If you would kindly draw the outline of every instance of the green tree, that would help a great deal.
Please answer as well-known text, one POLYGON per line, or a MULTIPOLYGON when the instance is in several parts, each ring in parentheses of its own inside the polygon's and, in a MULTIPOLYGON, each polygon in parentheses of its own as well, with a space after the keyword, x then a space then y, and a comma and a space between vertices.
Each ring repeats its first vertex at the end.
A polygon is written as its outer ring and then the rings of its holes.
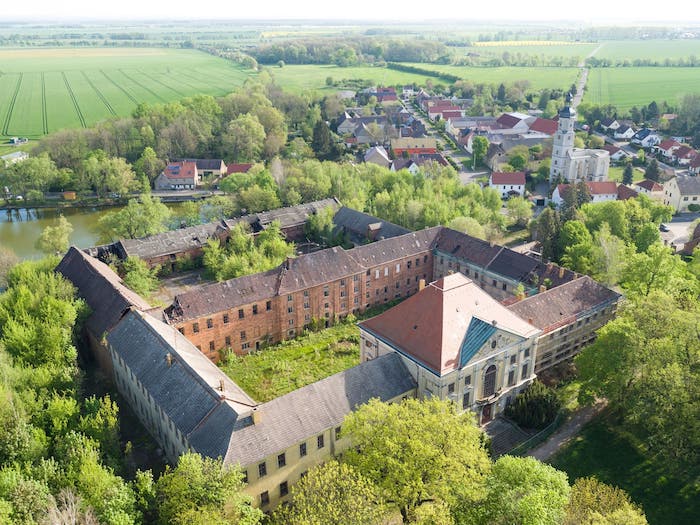
POLYGON ((279 507, 273 519, 276 523, 288 525, 378 525, 384 522, 387 512, 375 486, 349 465, 332 460, 320 466, 314 467, 292 488, 292 505, 279 507))
POLYGON ((165 166, 165 162, 159 159, 154 149, 149 146, 143 149, 143 151, 139 159, 135 162, 134 167, 136 174, 146 178, 151 184, 155 179, 163 170, 165 166))
POLYGON ((135 175, 130 166, 125 159, 119 158, 109 157, 99 150, 83 162, 83 175, 87 185, 97 193, 98 197, 103 196, 109 192, 114 192, 120 194, 125 194, 135 188, 135 175))
POLYGON ((123 281, 129 288, 141 295, 147 296, 158 288, 158 283, 157 274, 159 267, 150 269, 147 263, 137 256, 128 256, 122 263, 121 270, 123 274, 123 281))
POLYGON ((512 222, 519 227, 525 227, 529 221, 533 214, 531 202, 523 197, 511 197, 506 204, 508 215, 512 222))
POLYGON ((36 247, 46 254, 55 255, 61 255, 67 251, 70 243, 70 236, 73 232, 73 228, 70 222, 61 214, 54 222, 54 224, 45 227, 36 243, 36 247))
POLYGON ((645 170, 645 178, 659 183, 660 175, 660 168, 657 159, 652 159, 645 170))
POLYGON ((260 159, 265 145, 266 134, 265 129, 256 116, 251 114, 246 113, 238 116, 229 122, 226 131, 221 140, 226 152, 225 158, 232 159, 236 162, 253 162, 260 159))
POLYGON ((19 259, 13 251, 9 248, 4 246, 0 246, 0 290, 4 289, 7 283, 7 276, 10 270, 13 266, 19 262, 19 259))
POLYGON ((447 226, 452 229, 480 239, 485 239, 486 235, 484 227, 475 219, 471 217, 456 217, 450 221, 447 226))
POLYGON ((263 515, 261 511, 252 507, 250 497, 242 492, 244 485, 241 472, 236 469, 225 466, 221 461, 203 457, 194 453, 187 453, 180 456, 177 466, 173 468, 168 466, 156 483, 158 522, 164 525, 185 525, 210 523, 240 525, 255 525, 260 523, 263 515))
POLYGON ((517 395, 513 403, 507 407, 505 414, 519 425, 530 428, 542 429, 552 422, 558 413, 561 406, 561 403, 553 390, 547 387, 541 382, 536 380, 528 386, 526 390, 517 395))
POLYGON ((618 524, 639 525, 647 525, 647 521, 642 510, 633 503, 627 493, 623 490, 603 483, 594 478, 578 478, 571 488, 570 500, 566 508, 566 517, 562 525, 614 525, 618 524), (626 518, 618 521, 619 517, 626 518))
POLYGON ((626 185, 631 185, 633 181, 633 168, 631 164, 632 163, 627 163, 624 168, 622 178, 622 183, 626 185))
POLYGON ((327 125, 323 120, 319 120, 313 127, 313 136, 311 144, 312 149, 319 160, 334 160, 338 155, 336 146, 334 142, 330 130, 327 125))
POLYGON ((561 228, 561 218, 558 211, 549 208, 545 208, 536 221, 533 221, 531 227, 533 238, 541 243, 542 247, 542 256, 547 260, 559 261, 560 251, 560 243, 559 239, 561 228))
POLYGON ((472 141, 472 158, 473 162, 472 169, 476 169, 476 167, 481 165, 485 158, 489 147, 489 142, 487 138, 482 136, 475 136, 472 141))
POLYGON ((486 482, 487 492, 485 500, 481 506, 481 519, 477 521, 486 525, 508 525, 516 523, 522 525, 559 525, 565 517, 565 508, 569 499, 570 489, 566 474, 531 457, 521 457, 503 456, 495 462, 486 482))
POLYGON ((352 441, 352 446, 346 454, 346 461, 377 486, 383 498, 397 506, 405 521, 413 516, 417 508, 425 502, 440 500, 452 509, 458 504, 478 500, 483 494, 483 484, 490 465, 481 436, 471 413, 459 413, 451 402, 434 398, 427 400, 406 399, 400 403, 388 404, 373 400, 347 416, 343 428, 352 441))
POLYGON ((663 290, 676 296, 697 294, 698 282, 692 277, 685 262, 671 252, 671 249, 658 242, 653 244, 643 253, 637 253, 628 258, 621 271, 620 285, 628 292, 643 295, 648 295, 654 290, 663 290))
POLYGON ((172 214, 166 205, 161 203, 160 199, 149 194, 143 194, 137 199, 130 199, 127 205, 122 210, 106 213, 99 221, 99 226, 102 233, 101 238, 107 241, 118 238, 126 238, 133 239, 167 231, 166 224, 172 214))

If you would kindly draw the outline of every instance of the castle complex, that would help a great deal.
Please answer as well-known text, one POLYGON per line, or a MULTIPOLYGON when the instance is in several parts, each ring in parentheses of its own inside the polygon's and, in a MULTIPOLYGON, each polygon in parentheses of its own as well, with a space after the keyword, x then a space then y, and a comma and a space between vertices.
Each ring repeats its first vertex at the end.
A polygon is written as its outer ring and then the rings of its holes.
POLYGON ((482 424, 494 418, 542 371, 570 357, 594 338, 597 329, 614 316, 619 295, 585 276, 444 227, 436 227, 414 232, 342 207, 335 215, 345 229, 373 242, 346 249, 335 247, 292 258, 270 271, 206 285, 176 296, 166 309, 153 308, 125 285, 104 262, 72 247, 56 269, 74 284, 93 312, 84 328, 93 353, 171 461, 187 449, 224 460, 227 464, 240 465, 255 503, 266 511, 288 498, 289 489, 310 467, 342 452, 351 442, 341 431, 344 416, 373 397, 389 402, 409 396, 451 398, 463 409, 475 412, 482 424), (361 345, 359 365, 265 403, 257 403, 215 365, 223 348, 242 354, 297 335, 313 323, 331 324, 341 317, 401 298, 399 305, 360 323, 361 345))
POLYGON ((602 149, 582 149, 574 147, 575 132, 574 127, 576 120, 576 111, 572 104, 571 94, 567 94, 566 103, 559 113, 557 132, 554 136, 550 174, 550 186, 553 187, 560 183, 573 183, 581 181, 607 181, 610 161, 609 153, 602 149))

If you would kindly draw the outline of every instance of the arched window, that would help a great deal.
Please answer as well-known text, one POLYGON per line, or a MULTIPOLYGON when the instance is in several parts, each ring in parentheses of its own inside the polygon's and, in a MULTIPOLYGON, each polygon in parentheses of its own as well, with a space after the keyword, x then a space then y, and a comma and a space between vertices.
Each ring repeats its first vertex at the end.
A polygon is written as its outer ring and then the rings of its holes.
POLYGON ((486 370, 484 375, 483 392, 483 397, 487 397, 492 396, 495 392, 496 377, 497 369, 495 365, 490 365, 486 370))

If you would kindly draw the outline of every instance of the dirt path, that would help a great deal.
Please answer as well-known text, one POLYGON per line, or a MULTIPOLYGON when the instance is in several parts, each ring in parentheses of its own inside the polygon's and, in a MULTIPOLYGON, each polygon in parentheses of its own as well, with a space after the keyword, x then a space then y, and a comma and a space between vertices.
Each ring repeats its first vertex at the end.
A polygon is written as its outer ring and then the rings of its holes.
POLYGON ((537 447, 529 451, 527 455, 534 457, 541 461, 546 461, 552 456, 561 448, 570 442, 571 439, 576 436, 582 427, 584 425, 600 413, 605 407, 607 403, 605 400, 599 400, 594 405, 586 406, 578 411, 567 421, 549 438, 543 443, 537 447))

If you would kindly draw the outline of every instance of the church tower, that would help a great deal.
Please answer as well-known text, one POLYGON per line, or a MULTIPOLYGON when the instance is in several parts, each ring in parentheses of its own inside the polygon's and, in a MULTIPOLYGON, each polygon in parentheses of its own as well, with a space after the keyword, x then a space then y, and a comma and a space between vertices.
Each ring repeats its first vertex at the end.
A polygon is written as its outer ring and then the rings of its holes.
POLYGON ((576 119, 576 112, 572 105, 572 97, 570 92, 566 97, 566 103, 559 113, 558 128, 553 140, 552 160, 550 170, 550 185, 552 185, 558 180, 567 181, 568 177, 568 167, 570 155, 569 155, 573 148, 575 135, 574 130, 574 126, 576 119))

